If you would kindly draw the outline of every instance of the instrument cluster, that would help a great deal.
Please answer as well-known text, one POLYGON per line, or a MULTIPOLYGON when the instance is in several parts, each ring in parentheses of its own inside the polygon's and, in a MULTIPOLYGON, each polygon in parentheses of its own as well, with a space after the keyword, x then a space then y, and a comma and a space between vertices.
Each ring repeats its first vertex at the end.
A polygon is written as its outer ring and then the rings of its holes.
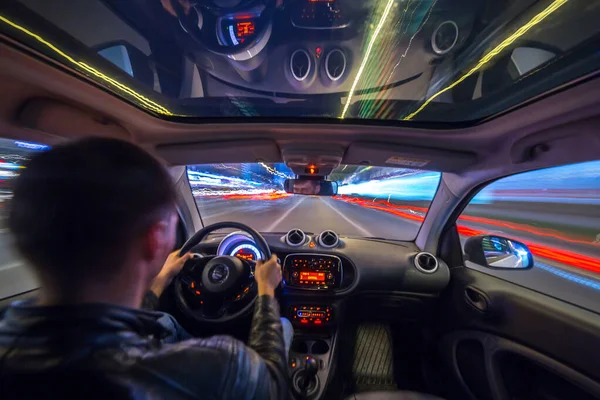
POLYGON ((217 250, 217 255, 222 256, 224 255, 237 257, 246 260, 253 261, 257 261, 264 258, 264 254, 259 250, 254 241, 247 233, 239 231, 231 233, 224 238, 220 243, 217 250))

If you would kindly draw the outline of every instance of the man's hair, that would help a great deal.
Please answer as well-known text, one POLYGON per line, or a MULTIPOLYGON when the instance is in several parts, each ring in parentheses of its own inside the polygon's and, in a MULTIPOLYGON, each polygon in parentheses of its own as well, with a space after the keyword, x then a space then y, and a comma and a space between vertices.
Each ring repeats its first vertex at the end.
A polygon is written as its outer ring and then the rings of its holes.
POLYGON ((133 144, 115 139, 89 138, 56 147, 33 157, 15 183, 8 224, 15 237, 17 247, 34 268, 49 274, 60 283, 77 282, 83 278, 110 278, 111 273, 122 267, 133 243, 154 223, 174 209, 174 190, 168 173, 155 158, 133 144))

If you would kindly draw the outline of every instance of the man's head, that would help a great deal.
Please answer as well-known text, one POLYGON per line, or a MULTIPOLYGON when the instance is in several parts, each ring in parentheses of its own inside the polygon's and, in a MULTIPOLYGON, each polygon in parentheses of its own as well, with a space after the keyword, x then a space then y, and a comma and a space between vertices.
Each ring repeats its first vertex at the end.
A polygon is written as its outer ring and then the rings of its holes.
POLYGON ((56 147, 34 157, 16 181, 10 209, 9 226, 15 237, 17 247, 38 273, 43 283, 55 291, 74 290, 79 286, 110 282, 129 268, 145 268, 138 275, 151 279, 160 269, 166 257, 174 247, 176 218, 173 187, 169 175, 156 159, 132 144, 114 139, 91 138, 56 147))

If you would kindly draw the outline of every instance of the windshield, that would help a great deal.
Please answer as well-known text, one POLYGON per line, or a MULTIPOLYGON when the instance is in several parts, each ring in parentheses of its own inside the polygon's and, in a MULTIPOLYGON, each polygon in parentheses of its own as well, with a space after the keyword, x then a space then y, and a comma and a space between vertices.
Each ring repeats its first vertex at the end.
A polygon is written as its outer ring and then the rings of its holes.
POLYGON ((187 174, 204 226, 223 221, 241 222, 261 232, 285 232, 296 228, 317 234, 328 229, 336 231, 340 235, 358 237, 376 237, 399 240, 414 240, 422 223, 437 189, 441 173, 401 168, 342 165, 333 171, 329 178, 338 182, 338 194, 334 196, 312 196, 288 194, 282 189, 285 179, 294 178, 292 171, 284 164, 247 163, 243 164, 217 164, 188 166, 187 174))
POLYGON ((195 122, 196 118, 239 117, 299 117, 436 122, 475 122, 502 112, 597 70, 600 64, 597 47, 600 31, 600 1, 582 0, 171 0, 125 1, 119 0, 14 0, 4 1, 0 10, 0 31, 66 66, 118 96, 159 117, 195 122))

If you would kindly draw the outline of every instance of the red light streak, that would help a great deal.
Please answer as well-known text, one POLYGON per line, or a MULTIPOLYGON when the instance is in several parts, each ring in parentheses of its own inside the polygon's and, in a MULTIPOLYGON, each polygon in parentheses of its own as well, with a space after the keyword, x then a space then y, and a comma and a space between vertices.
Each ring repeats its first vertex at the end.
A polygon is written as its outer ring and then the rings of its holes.
MULTIPOLYGON (((458 220, 473 222, 488 225, 497 226, 527 232, 537 236, 542 236, 551 237, 563 241, 588 245, 593 244, 589 241, 579 240, 564 236, 558 232, 548 229, 533 228, 525 225, 502 221, 487 218, 461 215, 458 220)), ((406 209, 415 212, 422 212, 426 214, 428 210, 427 208, 407 206, 398 205, 394 205, 382 200, 373 202, 368 200, 353 198, 344 196, 335 196, 335 198, 369 208, 372 208, 387 212, 409 219, 421 222, 424 220, 424 216, 399 212, 397 209, 406 209)))
POLYGON ((277 200, 283 198, 289 197, 291 195, 287 193, 267 193, 265 194, 236 194, 226 195, 220 196, 224 199, 235 200, 277 200))
MULTIPOLYGON (((530 250, 533 255, 582 269, 600 274, 600 259, 573 252, 539 244, 525 240, 521 240, 530 250)), ((400 210, 409 210, 426 214, 427 208, 396 205, 391 204, 383 200, 373 201, 345 196, 335 196, 332 198, 365 207, 386 212, 404 218, 421 222, 425 219, 425 215, 413 214, 400 210)), ((566 242, 593 245, 590 241, 584 241, 575 239, 561 235, 558 232, 547 229, 539 229, 519 224, 478 217, 466 216, 460 216, 459 220, 466 221, 507 228, 519 231, 527 232, 537 236, 550 237, 566 242)), ((484 231, 457 224, 458 233, 464 236, 475 236, 489 233, 484 231)))

